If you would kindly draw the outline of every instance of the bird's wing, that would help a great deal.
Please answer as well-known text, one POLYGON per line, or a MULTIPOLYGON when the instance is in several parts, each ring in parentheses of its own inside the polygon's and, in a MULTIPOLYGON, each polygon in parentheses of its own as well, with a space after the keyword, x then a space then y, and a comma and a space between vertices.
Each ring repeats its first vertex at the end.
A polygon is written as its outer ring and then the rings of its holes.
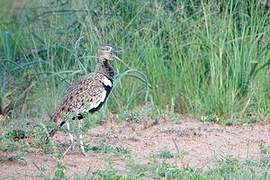
POLYGON ((86 111, 93 112, 99 109, 105 101, 109 93, 110 89, 109 90, 106 88, 109 84, 110 88, 112 85, 104 79, 104 76, 94 75, 88 75, 81 78, 72 84, 68 89, 64 95, 63 101, 62 102, 58 108, 54 116, 54 121, 58 123, 62 121, 65 117, 63 116, 69 116, 67 115, 75 116, 81 113, 88 112, 86 111))
POLYGON ((102 94, 103 87, 102 84, 96 77, 92 76, 86 76, 88 77, 83 77, 73 84, 67 91, 64 96, 63 101, 67 104, 69 105, 73 112, 80 111, 81 106, 86 106, 100 96, 100 94, 102 94))

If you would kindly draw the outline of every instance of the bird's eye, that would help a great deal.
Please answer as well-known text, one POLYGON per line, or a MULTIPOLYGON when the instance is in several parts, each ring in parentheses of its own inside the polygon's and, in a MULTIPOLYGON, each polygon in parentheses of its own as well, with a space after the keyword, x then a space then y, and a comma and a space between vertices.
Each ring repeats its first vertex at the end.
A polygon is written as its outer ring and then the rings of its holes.
POLYGON ((112 49, 112 47, 107 47, 107 51, 111 51, 112 49))

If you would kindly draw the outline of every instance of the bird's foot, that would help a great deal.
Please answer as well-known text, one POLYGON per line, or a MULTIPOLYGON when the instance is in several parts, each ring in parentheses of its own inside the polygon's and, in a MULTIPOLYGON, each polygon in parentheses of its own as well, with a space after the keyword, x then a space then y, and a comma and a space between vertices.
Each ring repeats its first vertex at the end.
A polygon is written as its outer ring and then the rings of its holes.
POLYGON ((87 156, 87 154, 86 154, 84 146, 80 145, 81 153, 85 156, 87 156))

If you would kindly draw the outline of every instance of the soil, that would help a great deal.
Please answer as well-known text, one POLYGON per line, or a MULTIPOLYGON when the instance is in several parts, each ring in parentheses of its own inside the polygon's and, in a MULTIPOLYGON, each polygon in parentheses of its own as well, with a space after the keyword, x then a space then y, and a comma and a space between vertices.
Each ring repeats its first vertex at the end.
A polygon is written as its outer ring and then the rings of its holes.
MULTIPOLYGON (((105 144, 114 147, 125 147, 129 152, 129 154, 119 153, 105 153, 87 152, 87 156, 82 155, 78 147, 68 152, 60 161, 64 164, 67 169, 67 175, 73 178, 76 174, 85 175, 94 172, 99 169, 109 169, 113 168, 125 174, 127 162, 136 164, 159 163, 165 161, 181 167, 185 167, 208 168, 212 166, 218 161, 223 160, 228 157, 236 158, 240 160, 253 159, 259 159, 264 153, 261 147, 270 143, 270 124, 252 124, 243 126, 223 126, 211 123, 205 123, 186 118, 177 122, 162 120, 158 122, 154 121, 149 121, 142 123, 127 123, 119 122, 114 118, 110 118, 107 122, 88 131, 85 135, 85 140, 86 144, 94 145, 105 144), (166 151, 178 155, 173 158, 165 159, 157 158, 158 154, 166 151)), ((44 179, 44 176, 53 176, 57 161, 50 156, 37 151, 34 151, 24 156, 22 160, 8 160, 1 164, 0 173, 0 177, 7 179, 14 179, 19 177, 21 179, 44 179)), ((67 142, 67 137, 59 132, 56 137, 57 141, 62 142, 67 142)), ((0 152, 0 157, 12 157, 17 153, 12 153, 0 152)))

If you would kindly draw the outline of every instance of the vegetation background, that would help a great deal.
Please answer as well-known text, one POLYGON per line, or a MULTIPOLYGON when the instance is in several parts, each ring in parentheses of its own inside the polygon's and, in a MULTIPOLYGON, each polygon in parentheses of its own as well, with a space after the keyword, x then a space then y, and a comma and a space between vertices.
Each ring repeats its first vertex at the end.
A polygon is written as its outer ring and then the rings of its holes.
MULTIPOLYGON (((254 4, 250 1, 186 1, 118 1, 49 1, 2 1, 1 22, 1 97, 2 111, 9 102, 13 100, 11 116, 30 114, 35 116, 53 112, 64 87, 79 75, 95 70, 95 56, 97 46, 104 43, 111 43, 123 49, 121 58, 131 67, 143 72, 152 86, 150 97, 152 103, 161 111, 167 111, 199 115, 206 115, 206 120, 219 121, 225 121, 238 118, 253 117, 257 120, 263 120, 269 117, 270 87, 269 62, 269 14, 267 9, 260 4, 254 4)), ((109 103, 109 108, 116 112, 123 111, 142 104, 145 99, 144 94, 145 88, 141 87, 141 82, 126 77, 117 87, 109 103)), ((123 64, 115 63, 116 69, 122 74, 125 70, 123 64)))
POLYGON ((67 0, 0 0, 0 110, 1 120, 8 116, 10 120, 3 120, 5 124, 16 122, 20 124, 25 124, 30 121, 35 123, 44 122, 49 119, 67 86, 81 75, 94 71, 96 67, 95 53, 98 46, 105 43, 113 44, 122 49, 121 58, 124 63, 114 61, 114 66, 118 73, 118 81, 105 110, 122 115, 135 108, 150 103, 157 114, 165 113, 191 115, 204 121, 211 121, 224 124, 235 124, 270 120, 270 19, 268 7, 259 1, 247 0, 209 0, 134 0, 130 1, 120 0, 79 0, 75 1, 67 0))
MULTIPOLYGON (((64 0, 28 1, 5 1, 1 2, 1 21, 0 25, 1 49, 1 98, 2 114, 9 114, 14 117, 26 115, 36 117, 52 113, 66 86, 80 75, 95 70, 95 56, 97 46, 104 43, 110 43, 120 47, 123 51, 121 57, 129 67, 144 73, 152 87, 148 99, 159 111, 168 111, 176 113, 197 115, 205 120, 220 122, 232 122, 240 119, 257 120, 264 120, 269 117, 270 87, 269 65, 270 61, 269 38, 269 10, 261 4, 250 1, 233 0, 227 1, 207 1, 193 0, 175 1, 171 0, 163 1, 123 1, 119 0, 107 1, 87 1, 83 0, 75 1, 64 0)), ((120 81, 109 102, 109 109, 116 113, 144 104, 146 90, 141 82, 128 77, 120 81)), ((113 64, 119 73, 123 73, 128 69, 121 63, 113 64)))

